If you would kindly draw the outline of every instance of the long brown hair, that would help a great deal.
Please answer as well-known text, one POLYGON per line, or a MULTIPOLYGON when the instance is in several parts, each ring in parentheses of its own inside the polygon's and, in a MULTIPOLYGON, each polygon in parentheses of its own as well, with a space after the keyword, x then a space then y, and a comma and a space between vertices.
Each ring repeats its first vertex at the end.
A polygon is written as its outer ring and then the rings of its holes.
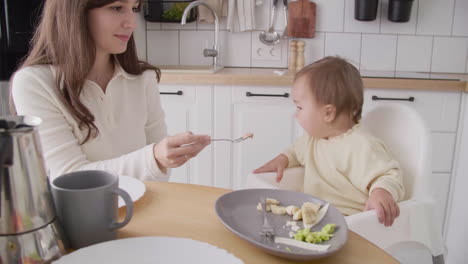
MULTIPOLYGON (((88 28, 88 10, 98 8, 117 1, 115 0, 46 0, 41 19, 33 37, 30 51, 19 69, 29 66, 47 64, 55 65, 56 73, 56 88, 60 94, 60 98, 72 115, 79 123, 80 130, 86 129, 88 133, 82 144, 95 137, 100 132, 94 123, 95 119, 93 114, 79 99, 86 79, 95 61, 95 51, 96 47, 88 28)), ((128 42, 126 52, 115 55, 116 60, 125 71, 134 75, 139 75, 149 69, 156 71, 157 81, 159 82, 161 74, 159 69, 138 59, 133 34, 128 42)))
POLYGON ((355 123, 359 123, 361 118, 363 102, 363 82, 359 72, 352 64, 339 57, 328 56, 305 67, 298 72, 295 76, 295 80, 304 77, 314 96, 318 103, 325 105, 330 103, 336 107, 336 117, 342 113, 349 114, 352 119, 355 123))

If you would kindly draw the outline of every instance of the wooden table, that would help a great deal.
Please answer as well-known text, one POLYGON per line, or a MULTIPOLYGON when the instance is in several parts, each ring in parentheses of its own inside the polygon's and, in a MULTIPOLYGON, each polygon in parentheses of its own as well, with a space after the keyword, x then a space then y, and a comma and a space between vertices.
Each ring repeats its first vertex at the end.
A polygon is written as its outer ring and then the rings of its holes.
MULTIPOLYGON (((268 263, 295 263, 295 262, 282 259, 268 254, 240 238, 228 230, 217 217, 214 207, 216 199, 230 190, 198 185, 154 182, 145 182, 147 189, 145 195, 135 203, 133 217, 129 224, 119 231, 119 238, 147 236, 166 236, 190 238, 196 240, 203 241, 227 250, 247 264, 253 263, 257 264, 268 263)), ((368 263, 398 263, 395 259, 376 246, 350 230, 347 243, 339 252, 329 257, 309 262, 307 263, 336 263, 340 264, 355 263, 363 264, 368 263)), ((118 212, 121 218, 125 213, 122 207, 118 212)))

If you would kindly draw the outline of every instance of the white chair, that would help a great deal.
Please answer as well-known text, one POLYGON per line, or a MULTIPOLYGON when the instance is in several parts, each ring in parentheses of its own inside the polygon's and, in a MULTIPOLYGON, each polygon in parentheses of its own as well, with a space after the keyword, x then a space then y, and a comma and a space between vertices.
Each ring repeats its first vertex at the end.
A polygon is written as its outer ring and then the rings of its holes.
MULTIPOLYGON (((430 134, 419 114, 406 105, 394 103, 380 105, 364 116, 362 126, 374 135, 384 141, 394 156, 400 163, 404 179, 406 194, 405 200, 399 203, 400 211, 400 216, 396 219, 391 227, 386 227, 378 222, 375 210, 367 211, 346 217, 347 224, 350 229, 372 242, 396 258, 402 263, 444 263, 444 248, 441 232, 441 220, 435 214, 435 204, 430 195, 430 186, 431 172, 430 168, 431 154, 431 141, 430 134)), ((279 184, 275 182, 276 173, 249 174, 246 188, 268 188, 300 191, 303 180, 303 167, 287 169, 282 180, 279 184)))

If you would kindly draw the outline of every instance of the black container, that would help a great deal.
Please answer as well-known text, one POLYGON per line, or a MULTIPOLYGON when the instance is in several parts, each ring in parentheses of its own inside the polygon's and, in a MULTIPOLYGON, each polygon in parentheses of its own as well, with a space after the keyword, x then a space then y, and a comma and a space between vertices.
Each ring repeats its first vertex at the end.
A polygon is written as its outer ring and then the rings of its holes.
POLYGON ((355 0, 355 19, 361 21, 372 21, 376 19, 378 6, 378 0, 355 0))
POLYGON ((29 50, 30 42, 41 14, 44 0, 0 0, 0 81, 9 80, 12 74, 18 67, 23 58, 26 56, 29 50))
POLYGON ((388 20, 389 20, 393 22, 408 22, 410 19, 411 11, 414 0, 389 0, 388 16, 388 20))
MULTIPOLYGON (((144 16, 145 20, 151 22, 177 23, 180 23, 184 9, 195 0, 185 1, 172 1, 150 0, 145 0, 143 4, 144 16)), ((189 23, 195 21, 197 18, 197 7, 191 9, 187 17, 186 22, 189 23)))

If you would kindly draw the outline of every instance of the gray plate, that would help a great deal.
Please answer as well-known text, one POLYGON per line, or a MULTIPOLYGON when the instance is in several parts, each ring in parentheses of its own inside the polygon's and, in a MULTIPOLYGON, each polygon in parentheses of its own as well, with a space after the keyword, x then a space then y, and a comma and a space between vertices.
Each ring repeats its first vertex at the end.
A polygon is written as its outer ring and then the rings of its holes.
MULTIPOLYGON (((321 244, 330 244, 330 248, 325 252, 319 252, 281 244, 277 244, 262 237, 259 233, 263 224, 262 212, 255 209, 262 196, 279 200, 283 206, 292 205, 300 207, 305 202, 311 202, 323 205, 327 203, 318 198, 303 193, 284 190, 268 189, 247 189, 230 192, 218 198, 215 205, 215 209, 219 218, 227 228, 240 237, 258 247, 273 255, 294 260, 312 260, 328 256, 336 252, 344 246, 348 236, 348 228, 343 215, 337 210, 334 206, 330 205, 327 213, 320 223, 313 227, 311 231, 318 231, 326 224, 333 223, 337 225, 337 229, 333 237, 328 241, 321 244)), ((274 226, 276 236, 289 238, 290 227, 286 227, 287 221, 293 221, 292 216, 286 215, 275 215, 268 211, 268 219, 270 224, 274 226)), ((298 221, 298 225, 303 229, 302 221, 298 221)))

